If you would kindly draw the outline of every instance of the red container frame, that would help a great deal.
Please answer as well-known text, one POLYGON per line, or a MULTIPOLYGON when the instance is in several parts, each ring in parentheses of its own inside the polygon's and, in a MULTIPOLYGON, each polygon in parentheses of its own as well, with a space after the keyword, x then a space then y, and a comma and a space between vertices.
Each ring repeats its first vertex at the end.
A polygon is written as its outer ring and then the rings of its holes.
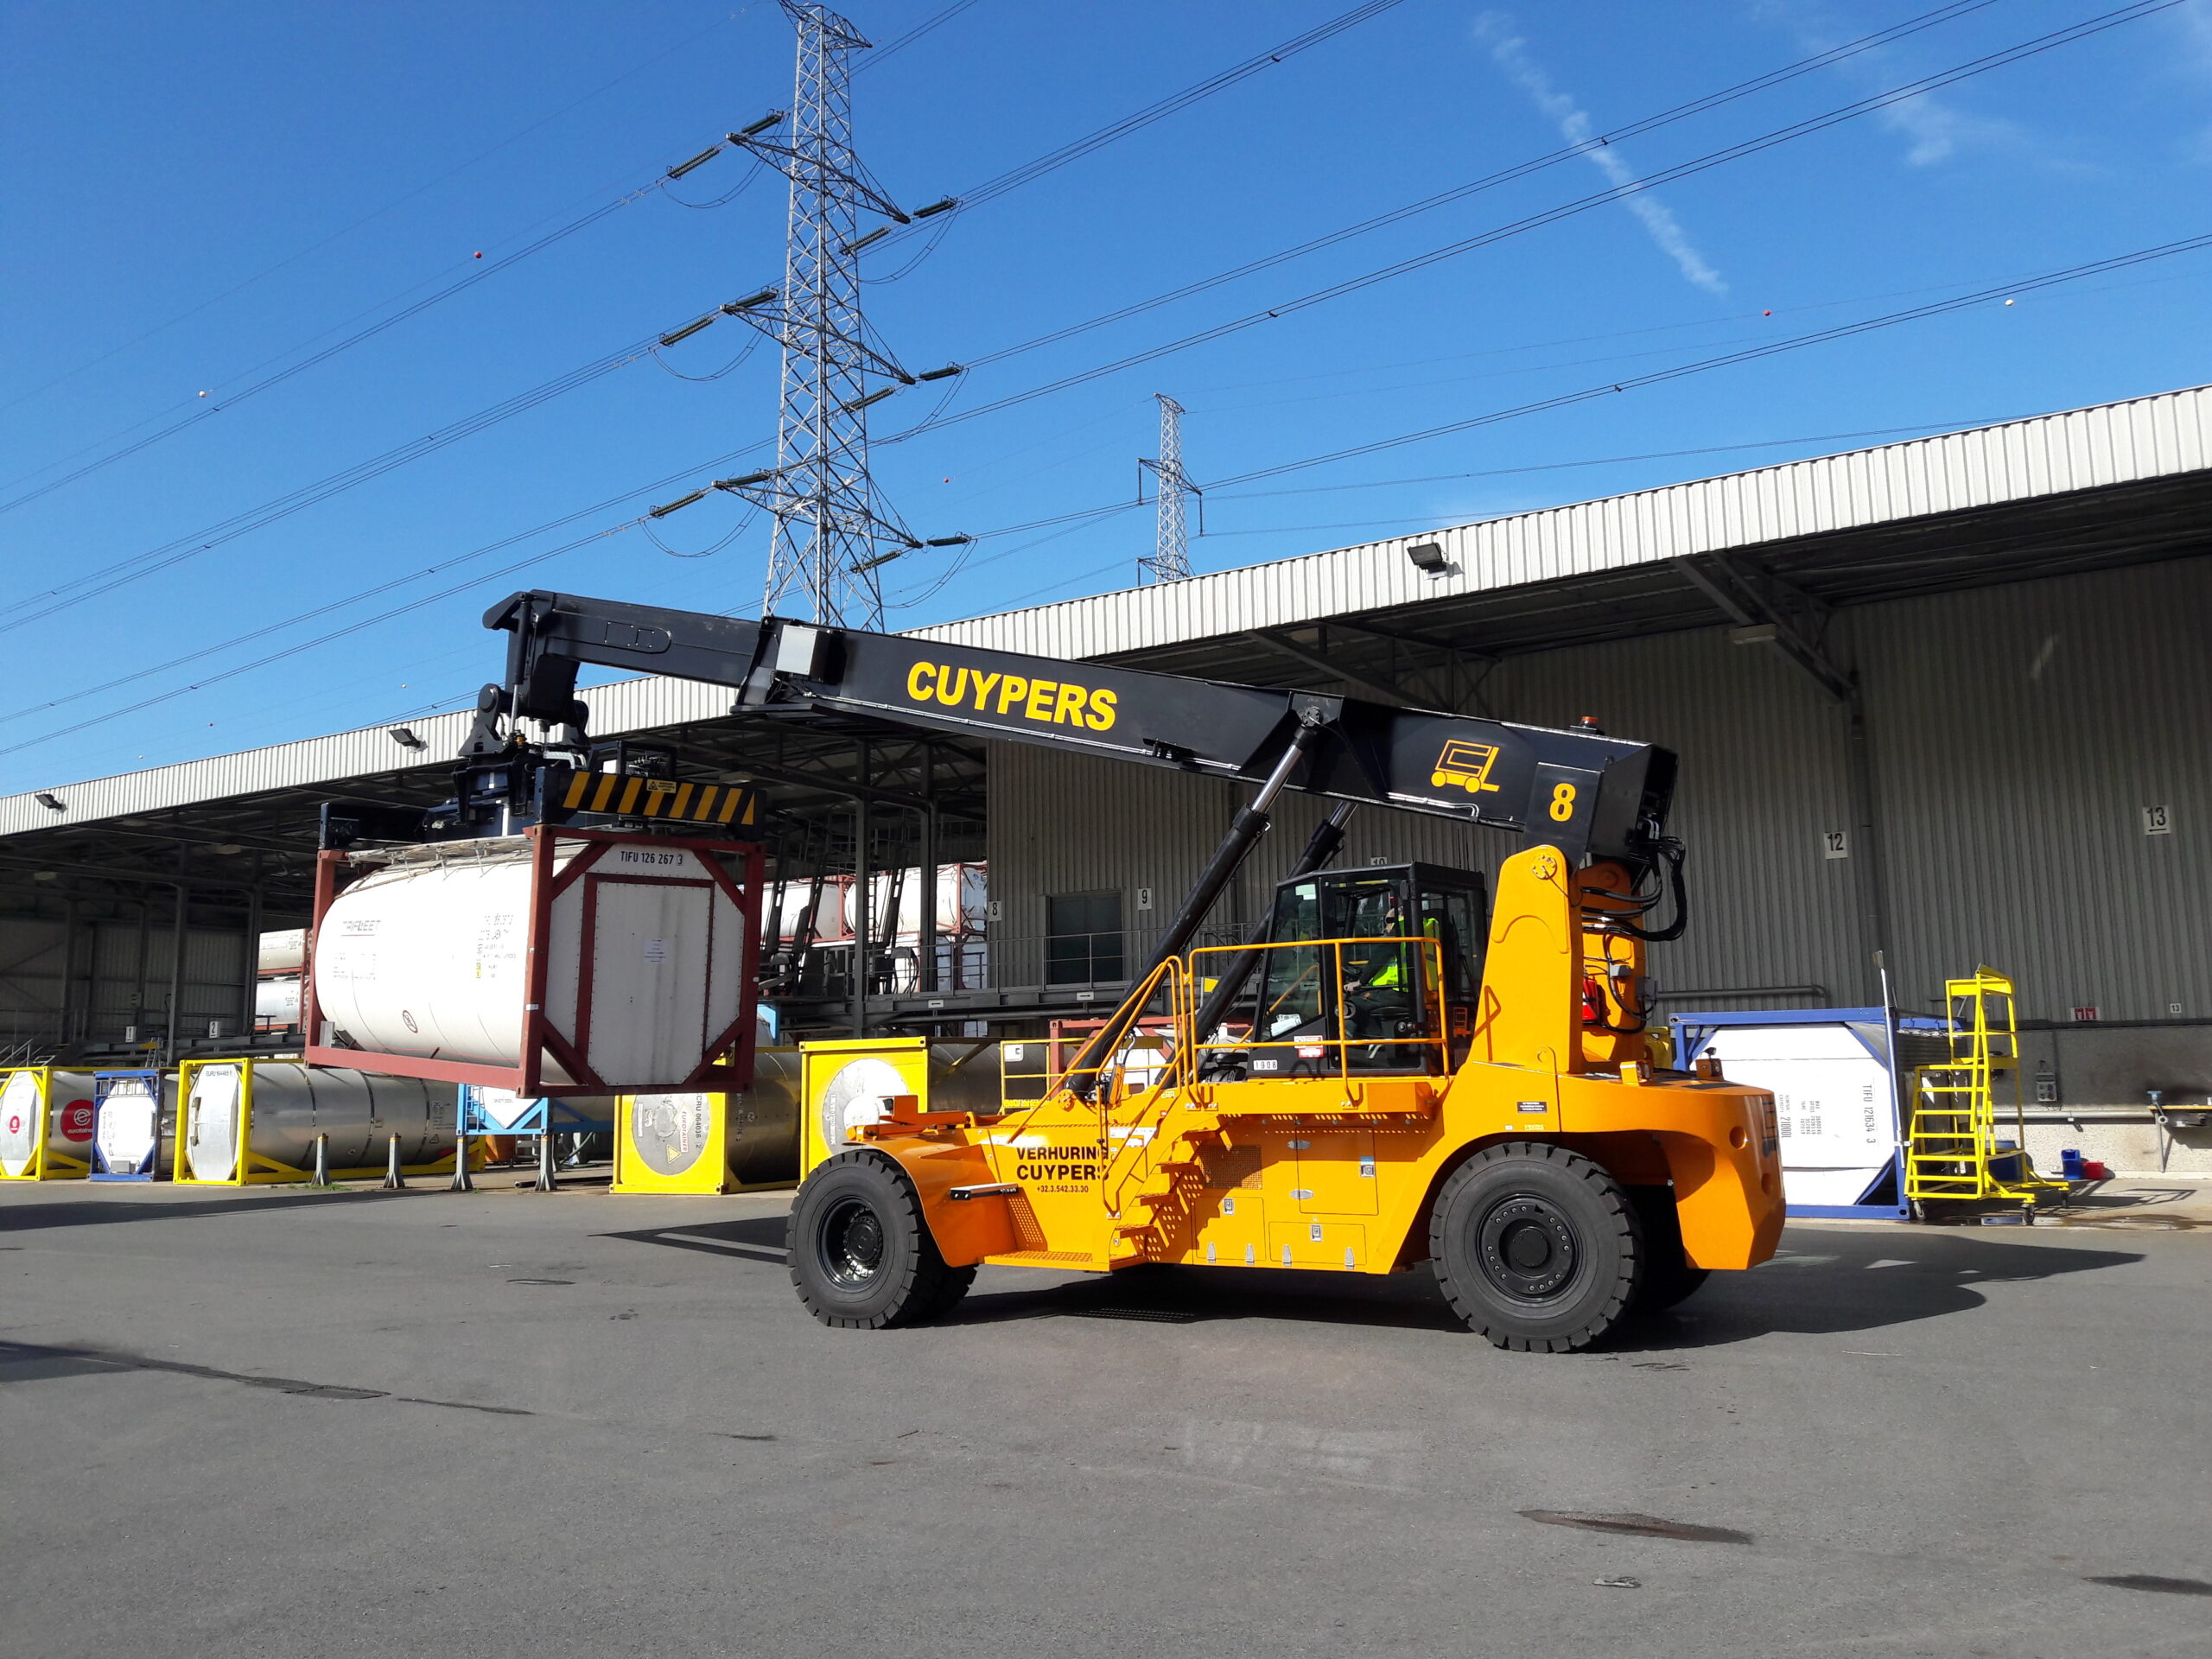
POLYGON ((305 1063, 408 1077, 499 1087, 525 1096, 652 1092, 670 1090, 741 1091, 751 1085, 756 1037, 764 852, 758 843, 541 825, 525 829, 531 860, 531 896, 526 939, 525 993, 520 1063, 512 1067, 327 1046, 315 980, 315 954, 323 921, 353 861, 345 851, 319 853, 303 971, 302 1015, 305 1063), (591 872, 610 849, 621 845, 692 851, 738 909, 743 939, 740 1015, 707 1045, 701 1065, 683 1079, 615 1080, 601 1078, 582 1058, 590 1048, 592 966, 588 945, 591 912, 588 909, 574 1040, 554 1028, 544 1011, 550 960, 545 950, 553 900, 591 872), (553 862, 563 842, 585 842, 585 850, 556 874, 553 862), (575 1082, 548 1083, 544 1072, 549 1057, 575 1082), (739 873, 733 880, 728 862, 734 860, 739 873))

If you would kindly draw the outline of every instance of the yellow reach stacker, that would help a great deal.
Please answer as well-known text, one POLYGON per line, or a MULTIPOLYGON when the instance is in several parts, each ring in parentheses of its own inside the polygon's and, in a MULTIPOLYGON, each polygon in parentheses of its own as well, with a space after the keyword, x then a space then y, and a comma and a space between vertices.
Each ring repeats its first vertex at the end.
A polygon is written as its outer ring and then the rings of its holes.
POLYGON ((485 619, 511 634, 505 680, 485 688, 453 801, 429 814, 424 834, 460 837, 562 817, 575 769, 590 763, 575 672, 584 663, 735 687, 740 711, 805 722, 865 721, 1055 747, 1258 785, 1119 1007, 1039 1096, 940 1103, 904 1090, 806 1177, 790 1221, 791 1272, 803 1303, 825 1324, 875 1329, 931 1319, 957 1303, 983 1262, 1101 1272, 1164 1263, 1390 1274, 1426 1261, 1467 1324, 1501 1346, 1563 1352, 1599 1339, 1630 1310, 1679 1301, 1712 1269, 1747 1269, 1772 1255, 1785 1217, 1772 1096, 1702 1070, 1674 1071, 1644 1029, 1652 1002, 1645 944, 1680 935, 1686 920, 1681 845, 1664 832, 1675 766, 1669 752, 1583 727, 1566 731, 769 619, 755 621, 536 592, 515 594, 485 619), (1518 831, 1529 844, 1504 862, 1493 902, 1478 874, 1417 864, 1331 871, 1347 817, 1363 803, 1518 831), (1292 787, 1337 803, 1277 887, 1269 917, 1243 944, 1192 950, 1198 931, 1292 787))

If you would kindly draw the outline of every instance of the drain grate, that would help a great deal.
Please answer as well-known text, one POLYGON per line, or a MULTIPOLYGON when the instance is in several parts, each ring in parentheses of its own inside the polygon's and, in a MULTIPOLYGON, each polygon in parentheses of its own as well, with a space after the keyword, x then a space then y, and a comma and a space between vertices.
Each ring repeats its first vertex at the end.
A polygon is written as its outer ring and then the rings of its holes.
POLYGON ((1185 1311, 1119 1307, 1100 1307, 1073 1311, 1073 1316, 1082 1318, 1175 1324, 1192 1323, 1199 1317, 1194 1313, 1185 1311))
POLYGON ((1541 1523, 1618 1535, 1656 1537, 1678 1541, 1748 1545, 1753 1541, 1751 1535, 1742 1531, 1673 1521, 1638 1513, 1599 1514, 1530 1510, 1518 1512, 1525 1518, 1541 1523))

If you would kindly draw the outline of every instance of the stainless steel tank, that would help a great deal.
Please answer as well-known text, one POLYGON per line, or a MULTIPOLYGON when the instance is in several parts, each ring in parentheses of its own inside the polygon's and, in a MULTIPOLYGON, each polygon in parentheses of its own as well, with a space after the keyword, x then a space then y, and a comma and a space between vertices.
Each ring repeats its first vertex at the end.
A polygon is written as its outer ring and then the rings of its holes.
POLYGON ((247 1147, 251 1155, 295 1169, 313 1169, 317 1136, 328 1135, 327 1168, 335 1170, 384 1168, 391 1135, 398 1135, 403 1165, 435 1163, 454 1151, 457 1085, 289 1062, 239 1059, 198 1065, 182 1116, 181 1154, 191 1176, 203 1181, 227 1181, 238 1179, 238 1117, 251 1090, 247 1147))

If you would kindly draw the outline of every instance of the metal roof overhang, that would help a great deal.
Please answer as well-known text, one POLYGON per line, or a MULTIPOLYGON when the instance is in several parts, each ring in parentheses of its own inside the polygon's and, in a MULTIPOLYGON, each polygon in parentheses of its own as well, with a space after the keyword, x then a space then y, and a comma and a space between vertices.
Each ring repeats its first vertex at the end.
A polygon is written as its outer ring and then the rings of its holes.
MULTIPOLYGON (((1387 696, 1407 652, 1469 661, 1747 620, 1714 586, 1741 579, 1827 608, 2212 552, 2212 388, 2198 388, 1701 480, 920 630, 921 637, 1279 684, 1341 683, 1387 696), (1445 551, 1444 573, 1425 575, 1407 550, 1433 541, 1445 551)), ((29 794, 0 799, 0 903, 22 899, 35 870, 68 871, 73 890, 124 893, 187 876, 200 892, 237 892, 258 880, 274 909, 302 899, 320 802, 345 795, 427 804, 442 798, 468 715, 410 721, 430 759, 404 766, 396 740, 381 727, 60 787, 67 815, 55 815, 29 794)), ((726 689, 644 679, 589 690, 597 734, 664 737, 683 748, 690 777, 741 772, 761 780, 772 809, 798 813, 862 789, 888 805, 932 795, 956 811, 981 815, 982 753, 881 728, 867 783, 855 774, 864 724, 732 718, 726 689)))

